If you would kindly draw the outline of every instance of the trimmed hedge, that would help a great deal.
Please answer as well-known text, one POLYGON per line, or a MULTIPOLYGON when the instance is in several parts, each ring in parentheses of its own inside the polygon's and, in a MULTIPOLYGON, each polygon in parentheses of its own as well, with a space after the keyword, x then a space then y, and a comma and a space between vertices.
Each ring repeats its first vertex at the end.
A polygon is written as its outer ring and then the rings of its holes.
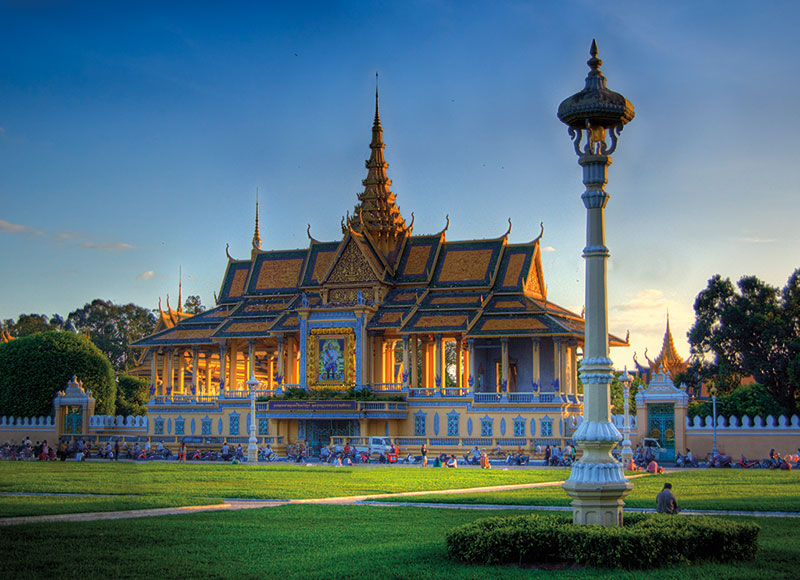
POLYGON ((446 538, 448 553, 451 558, 465 562, 482 564, 527 563, 543 563, 555 561, 573 561, 586 566, 610 568, 655 568, 666 565, 691 562, 744 560, 755 558, 758 546, 757 540, 760 527, 754 524, 742 524, 722 519, 702 516, 681 516, 654 514, 627 514, 622 527, 580 526, 572 524, 571 515, 562 514, 484 518, 449 531, 446 538))

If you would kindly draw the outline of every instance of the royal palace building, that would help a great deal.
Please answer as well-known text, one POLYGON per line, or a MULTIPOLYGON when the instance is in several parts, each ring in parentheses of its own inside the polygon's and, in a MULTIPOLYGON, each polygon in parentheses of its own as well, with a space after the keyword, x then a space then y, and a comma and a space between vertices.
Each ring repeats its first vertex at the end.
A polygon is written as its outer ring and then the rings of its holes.
MULTIPOLYGON (((198 443, 246 442, 250 423, 256 421, 258 441, 280 448, 301 441, 316 449, 331 442, 374 436, 390 436, 403 448, 415 448, 424 440, 433 450, 467 447, 529 447, 536 444, 564 445, 583 410, 577 379, 577 362, 584 335, 583 318, 549 301, 542 271, 540 239, 518 245, 507 242, 510 229, 494 239, 448 241, 447 226, 439 233, 416 235, 401 213, 390 188, 377 99, 367 171, 354 211, 341 220, 342 239, 325 242, 310 237, 307 249, 261 250, 257 207, 250 259, 238 260, 230 256, 214 308, 191 317, 167 308, 155 333, 135 343, 150 374, 149 436, 171 442, 186 437, 198 443), (257 399, 255 417, 251 413, 251 396, 257 399)), ((626 343, 610 336, 612 346, 626 343)))

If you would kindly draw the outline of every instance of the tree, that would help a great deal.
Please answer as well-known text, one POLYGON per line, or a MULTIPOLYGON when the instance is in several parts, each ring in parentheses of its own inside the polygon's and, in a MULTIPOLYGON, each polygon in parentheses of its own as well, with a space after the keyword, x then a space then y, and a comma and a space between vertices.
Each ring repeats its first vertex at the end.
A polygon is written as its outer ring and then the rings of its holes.
POLYGON ((115 415, 147 415, 147 404, 149 400, 149 386, 148 381, 139 377, 124 374, 117 377, 117 391, 115 407, 115 415))
POLYGON ((186 298, 183 306, 183 310, 185 313, 194 315, 199 314, 205 311, 207 309, 201 304, 201 299, 199 295, 191 295, 186 298))
MULTIPOLYGON (((732 392, 717 397, 717 415, 723 415, 727 417, 735 416, 740 419, 745 415, 751 418, 758 416, 765 418, 769 415, 776 417, 785 412, 763 385, 755 384, 737 386, 732 392)), ((688 413, 690 418, 712 416, 713 412, 711 399, 710 400, 692 401, 689 406, 688 413)))
POLYGON ((133 366, 136 352, 128 346, 139 339, 152 333, 156 325, 156 317, 151 311, 133 304, 119 305, 100 299, 96 299, 82 308, 70 313, 67 320, 81 333, 88 332, 92 341, 108 358, 117 371, 123 371, 133 366))
POLYGON ((3 327, 13 336, 19 338, 46 331, 63 329, 64 323, 63 318, 56 314, 51 318, 41 314, 20 314, 16 321, 9 319, 5 320, 3 327))
POLYGON ((788 413, 797 412, 800 380, 800 268, 793 273, 782 291, 763 282, 753 275, 741 278, 735 288, 730 280, 717 275, 710 280, 707 288, 700 292, 695 302, 696 321, 689 333, 691 352, 696 359, 692 370, 697 372, 701 379, 712 377, 722 393, 733 390, 743 375, 752 375, 788 413))
POLYGON ((52 402, 57 392, 64 389, 68 381, 73 375, 83 382, 84 388, 91 391, 96 401, 96 413, 107 414, 114 412, 116 388, 112 366, 104 354, 85 337, 67 331, 47 331, 14 340, 0 345, 0 416, 33 416, 48 415, 52 413, 52 402))

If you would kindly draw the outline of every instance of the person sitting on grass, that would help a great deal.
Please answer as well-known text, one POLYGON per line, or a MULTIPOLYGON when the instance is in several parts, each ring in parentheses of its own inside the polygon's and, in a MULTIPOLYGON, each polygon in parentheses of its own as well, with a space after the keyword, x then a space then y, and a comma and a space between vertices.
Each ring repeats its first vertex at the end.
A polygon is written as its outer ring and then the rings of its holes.
POLYGON ((488 457, 487 453, 485 451, 481 454, 480 463, 480 467, 483 469, 491 469, 491 464, 488 457))
POLYGON ((682 510, 678 505, 675 495, 673 493, 671 484, 667 482, 657 496, 656 500, 657 502, 657 513, 676 514, 682 510))
POLYGON ((664 473, 664 468, 658 465, 658 464, 655 460, 651 460, 648 464, 647 467, 647 471, 652 474, 660 473, 664 473))
POLYGON ((458 467, 458 463, 455 455, 454 453, 446 463, 445 466, 449 468, 456 468, 458 467))

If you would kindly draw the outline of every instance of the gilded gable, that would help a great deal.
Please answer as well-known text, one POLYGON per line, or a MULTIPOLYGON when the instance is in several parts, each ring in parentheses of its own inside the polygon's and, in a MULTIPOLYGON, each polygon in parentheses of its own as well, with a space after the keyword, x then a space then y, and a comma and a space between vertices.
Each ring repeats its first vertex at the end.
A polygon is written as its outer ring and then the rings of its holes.
POLYGON ((351 240, 341 255, 326 282, 335 283, 362 282, 367 282, 378 281, 366 258, 356 244, 351 240))

